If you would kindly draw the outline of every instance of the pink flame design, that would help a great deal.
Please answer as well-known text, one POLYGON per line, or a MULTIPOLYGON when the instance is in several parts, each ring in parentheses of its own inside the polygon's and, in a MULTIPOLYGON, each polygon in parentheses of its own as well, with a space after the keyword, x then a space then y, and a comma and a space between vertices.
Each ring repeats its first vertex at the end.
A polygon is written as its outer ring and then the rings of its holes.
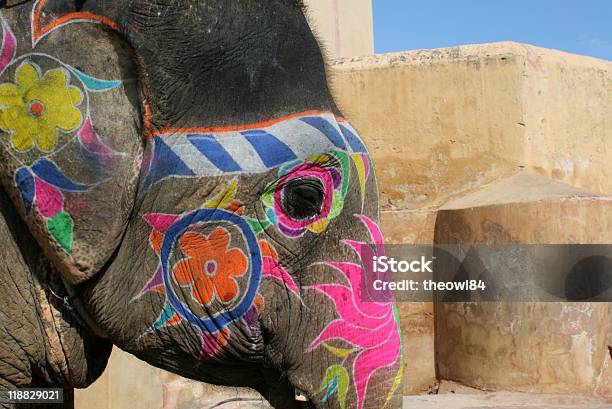
POLYGON ((87 117, 83 125, 78 134, 79 139, 83 146, 89 151, 96 154, 102 158, 107 162, 109 162, 116 156, 120 154, 103 143, 99 136, 94 129, 91 118, 87 117))
POLYGON ((207 333, 202 333, 201 336, 202 352, 200 358, 204 360, 211 358, 217 355, 221 350, 227 343, 230 336, 230 332, 226 329, 218 333, 211 334, 207 333))
POLYGON ((165 233, 168 229, 173 224, 178 220, 180 216, 176 215, 157 213, 152 213, 142 216, 145 220, 152 228, 161 233, 165 233))
POLYGON ((287 289, 291 291, 294 295, 299 295, 299 289, 297 285, 291 275, 279 264, 278 260, 276 260, 271 257, 263 257, 263 272, 265 276, 276 279, 277 280, 285 285, 287 289))
POLYGON ((47 218, 51 218, 62 211, 64 206, 64 197, 60 190, 56 187, 44 181, 37 177, 35 177, 36 204, 41 215, 47 218))
POLYGON ((16 38, 12 31, 3 18, 0 17, 2 20, 3 37, 2 46, 0 52, 0 75, 4 72, 15 56, 16 50, 16 38))
MULTIPOLYGON (((308 287, 324 294, 332 300, 336 308, 339 317, 327 326, 305 351, 309 352, 318 347, 323 343, 330 340, 343 340, 359 350, 353 362, 352 373, 357 396, 357 409, 362 409, 364 404, 369 382, 375 372, 381 368, 388 367, 397 362, 401 355, 401 343, 398 325, 394 312, 393 303, 389 302, 382 303, 366 302, 361 298, 363 266, 357 264, 340 262, 326 262, 324 264, 344 274, 348 282, 347 284, 330 284, 316 285, 308 287)), ((369 217, 362 215, 355 215, 368 229, 378 256, 382 254, 383 236, 378 226, 369 217)), ((343 243, 354 249, 361 258, 360 249, 365 243, 349 241, 343 243)))

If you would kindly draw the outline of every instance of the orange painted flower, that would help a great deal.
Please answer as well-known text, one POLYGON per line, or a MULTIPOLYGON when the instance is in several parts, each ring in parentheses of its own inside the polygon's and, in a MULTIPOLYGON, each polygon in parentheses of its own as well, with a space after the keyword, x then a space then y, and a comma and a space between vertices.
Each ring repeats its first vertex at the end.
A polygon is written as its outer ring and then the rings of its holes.
POLYGON ((203 305, 209 305, 215 298, 225 303, 231 302, 237 297, 239 288, 235 278, 243 276, 247 270, 247 258, 239 248, 229 248, 230 240, 230 233, 222 227, 216 227, 208 236, 195 232, 186 232, 179 241, 179 245, 186 258, 177 263, 174 268, 174 276, 178 284, 182 286, 191 286, 192 297, 203 305))

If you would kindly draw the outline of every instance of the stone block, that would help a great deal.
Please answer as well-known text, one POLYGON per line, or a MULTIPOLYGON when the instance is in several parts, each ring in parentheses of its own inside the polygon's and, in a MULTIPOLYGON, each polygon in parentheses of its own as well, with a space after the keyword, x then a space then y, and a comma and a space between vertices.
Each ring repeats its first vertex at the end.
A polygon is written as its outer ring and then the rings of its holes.
MULTIPOLYGON (((422 302, 418 303, 398 303, 398 309, 403 336, 405 375, 405 386, 404 393, 410 395, 424 393, 434 389, 436 384, 434 342, 433 304, 429 302, 422 302)), ((391 244, 411 243, 427 245, 433 242, 436 211, 432 209, 425 209, 421 210, 382 211, 382 226, 385 233, 385 242, 391 244)))
MULTIPOLYGON (((610 325, 612 310, 608 303, 435 303, 436 339, 436 363, 439 377, 481 389, 529 392, 612 396, 612 374, 608 340, 612 329, 610 325)), ((612 243, 612 198, 601 196, 539 176, 526 173, 520 173, 509 178, 495 182, 443 206, 438 215, 435 236, 435 244, 507 244, 518 243, 551 244, 593 244, 612 243)))

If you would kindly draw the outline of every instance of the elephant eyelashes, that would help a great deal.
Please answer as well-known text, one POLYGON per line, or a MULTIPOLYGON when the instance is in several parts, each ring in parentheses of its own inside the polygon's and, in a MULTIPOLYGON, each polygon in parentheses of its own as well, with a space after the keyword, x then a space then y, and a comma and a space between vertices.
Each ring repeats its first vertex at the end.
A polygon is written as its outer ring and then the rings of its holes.
POLYGON ((322 184, 319 180, 308 178, 301 178, 289 181, 283 186, 282 193, 282 207, 288 217, 297 220, 306 220, 318 216, 321 212, 323 206, 324 196, 324 188, 322 184))

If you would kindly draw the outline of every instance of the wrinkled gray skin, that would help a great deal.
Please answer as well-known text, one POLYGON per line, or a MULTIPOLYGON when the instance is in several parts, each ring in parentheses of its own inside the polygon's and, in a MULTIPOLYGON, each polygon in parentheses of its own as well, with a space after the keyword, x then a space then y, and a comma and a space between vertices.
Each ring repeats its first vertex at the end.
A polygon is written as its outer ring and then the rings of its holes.
POLYGON ((3 261, 0 266, 0 390, 18 387, 64 387, 66 407, 70 407, 73 387, 84 387, 92 383, 103 372, 112 347, 109 341, 96 337, 88 330, 79 325, 58 299, 44 289, 50 287, 61 288, 61 282, 51 266, 41 254, 39 248, 15 212, 8 197, 2 192, 0 196, 0 208, 3 216, 0 222, 0 236, 3 240, 0 249, 0 256, 3 261))
MULTIPOLYGON (((134 299, 158 267, 159 259, 149 241, 151 228, 142 217, 149 213, 183 214, 192 211, 224 190, 234 177, 172 178, 150 187, 143 185, 146 174, 143 164, 151 155, 151 143, 145 136, 149 131, 166 127, 217 127, 269 120, 312 109, 339 113, 327 89, 323 59, 299 7, 292 1, 148 1, 141 0, 128 2, 52 2, 44 18, 49 19, 80 7, 118 22, 121 35, 96 24, 74 23, 51 33, 37 45, 35 52, 46 53, 97 78, 125 80, 121 88, 91 96, 90 107, 96 131, 120 156, 102 170, 79 159, 78 146, 71 145, 51 157, 69 177, 97 186, 82 196, 67 194, 65 206, 74 219, 74 242, 68 255, 50 235, 36 210, 28 216, 14 179, 16 169, 43 157, 35 150, 17 155, 6 142, 2 146, 2 182, 6 193, 0 194, 2 238, 0 272, 0 389, 30 386, 59 386, 67 389, 89 386, 104 369, 113 344, 154 365, 190 378, 220 385, 252 387, 262 393, 275 407, 299 407, 294 400, 294 388, 300 388, 311 400, 310 406, 340 407, 335 395, 323 403, 320 385, 328 367, 339 362, 325 347, 306 353, 306 348, 337 315, 329 298, 306 287, 321 283, 344 282, 338 274, 313 263, 332 260, 357 262, 356 254, 340 242, 345 239, 370 242, 369 233, 353 215, 359 213, 378 220, 378 193, 373 176, 366 185, 366 201, 362 207, 358 181, 352 178, 341 215, 334 219, 325 232, 289 240, 271 225, 263 235, 275 248, 283 265, 301 289, 298 298, 277 280, 263 279, 259 291, 266 303, 254 323, 236 322, 227 344, 215 358, 203 359, 199 334, 187 323, 148 332, 159 316, 165 300, 164 295, 149 293, 134 299), (81 315, 89 315, 106 339, 94 335, 92 329, 80 324, 51 292, 65 296, 64 282, 76 291, 81 315), (146 130, 145 103, 150 102, 151 126, 146 130)), ((278 168, 265 173, 239 176, 236 198, 244 204, 244 213, 253 218, 265 218, 261 195, 278 177, 278 168)), ((378 408, 386 404, 400 361, 373 374, 363 408, 378 408)), ((3 12, 18 40, 17 56, 32 52, 30 42, 30 3, 3 12)), ((58 67, 49 58, 37 56, 30 59, 44 71, 58 67)), ((14 82, 16 64, 3 73, 2 82, 14 82)), ((356 406, 355 392, 350 387, 346 407, 356 406)), ((395 408, 400 402, 397 391, 386 405, 395 408)), ((190 288, 182 288, 182 297, 188 297, 190 288)), ((339 341, 334 347, 348 348, 339 341)))

